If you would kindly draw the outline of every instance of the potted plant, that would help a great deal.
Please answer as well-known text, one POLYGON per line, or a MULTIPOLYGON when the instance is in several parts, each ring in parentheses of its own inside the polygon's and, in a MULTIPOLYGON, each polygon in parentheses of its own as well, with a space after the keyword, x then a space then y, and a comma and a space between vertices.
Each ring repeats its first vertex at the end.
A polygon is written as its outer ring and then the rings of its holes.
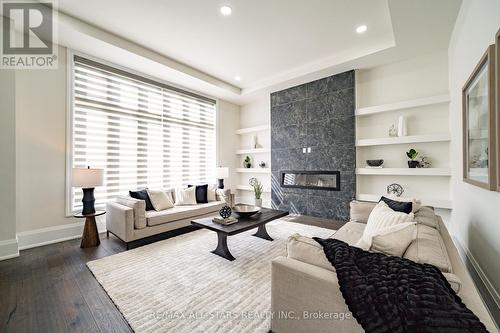
POLYGON ((414 149, 413 148, 406 152, 407 157, 411 160, 408 161, 408 164, 409 168, 415 168, 419 165, 419 161, 417 160, 416 159, 419 153, 414 149))
POLYGON ((246 156, 243 162, 244 169, 245 168, 251 168, 251 160, 250 156, 246 156))
POLYGON ((250 178, 249 183, 253 188, 255 197, 255 206, 262 207, 262 198, 261 198, 263 190, 263 187, 260 181, 256 178, 250 178))

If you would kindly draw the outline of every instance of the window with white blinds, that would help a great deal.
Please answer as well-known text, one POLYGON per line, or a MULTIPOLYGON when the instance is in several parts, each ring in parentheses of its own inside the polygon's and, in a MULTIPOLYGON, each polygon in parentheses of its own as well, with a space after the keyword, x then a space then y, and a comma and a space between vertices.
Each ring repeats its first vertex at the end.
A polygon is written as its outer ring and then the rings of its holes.
MULTIPOLYGON (((145 188, 158 189, 176 187, 199 183, 212 183, 215 177, 215 128, 216 120, 215 101, 130 73, 74 55, 73 72, 72 161, 73 167, 104 168, 104 186, 95 189, 96 207, 101 207, 118 195, 125 194, 130 190, 145 188)), ((72 188, 71 211, 81 209, 82 190, 72 188)))

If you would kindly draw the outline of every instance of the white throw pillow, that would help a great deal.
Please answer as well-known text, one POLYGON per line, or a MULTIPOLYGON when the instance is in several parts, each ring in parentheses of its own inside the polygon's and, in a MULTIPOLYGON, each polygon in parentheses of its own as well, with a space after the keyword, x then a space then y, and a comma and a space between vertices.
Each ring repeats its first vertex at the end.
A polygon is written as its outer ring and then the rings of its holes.
POLYGON ((405 228, 409 225, 414 224, 414 214, 412 213, 408 214, 392 210, 385 202, 381 201, 375 207, 370 214, 362 236, 357 245, 366 250, 370 249, 372 245, 372 240, 375 235, 383 235, 389 233, 398 231, 405 228))
POLYGON ((176 200, 175 204, 176 206, 185 205, 195 205, 197 204, 196 199, 196 191, 195 193, 196 187, 194 186, 184 189, 176 189, 176 200))
POLYGON ((414 213, 420 209, 421 205, 421 201, 415 198, 409 197, 399 197, 393 194, 391 194, 386 197, 388 198, 395 201, 404 202, 412 202, 412 212, 414 213))
POLYGON ((217 185, 213 184, 209 184, 207 191, 207 199, 209 202, 212 201, 217 201, 216 195, 217 185))
POLYGON ((170 193, 168 193, 168 194, 163 191, 161 191, 147 190, 148 194, 149 197, 154 209, 157 211, 161 211, 169 208, 173 208, 174 207, 174 203, 172 201, 170 193))
POLYGON ((416 223, 401 223, 406 226, 401 228, 401 224, 382 230, 380 234, 374 235, 372 238, 372 244, 370 250, 374 252, 378 252, 386 254, 386 255, 402 257, 410 245, 416 237, 417 231, 416 223), (394 227, 398 227, 396 231, 393 231, 394 227))

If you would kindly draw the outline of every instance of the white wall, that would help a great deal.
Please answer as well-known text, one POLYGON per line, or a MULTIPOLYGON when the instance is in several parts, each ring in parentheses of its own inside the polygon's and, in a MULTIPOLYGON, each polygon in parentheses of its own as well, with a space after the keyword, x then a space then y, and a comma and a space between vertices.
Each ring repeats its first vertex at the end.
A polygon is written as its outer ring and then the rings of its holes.
POLYGON ((18 251, 16 236, 16 213, 15 209, 16 201, 16 196, 15 179, 16 175, 15 142, 16 137, 15 130, 15 72, 12 70, 2 70, 0 72, 0 99, 1 103, 0 116, 0 213, 0 260, 17 255, 18 251))
POLYGON ((476 262, 479 267, 475 267, 479 272, 491 293, 496 293, 498 307, 500 307, 500 299, 498 295, 500 291, 500 267, 499 263, 500 249, 500 216, 499 211, 500 193, 486 190, 462 182, 462 102, 461 89, 488 46, 494 43, 494 37, 500 26, 500 0, 464 0, 453 32, 449 47, 449 88, 451 97, 450 110, 450 123, 452 137, 451 158, 451 164, 453 168, 452 185, 453 200, 452 229, 454 236, 469 253, 469 258, 472 262, 476 262))
MULTIPOLYGON (((270 125, 270 94, 264 94, 257 97, 249 103, 241 106, 239 128, 244 128, 265 125, 270 125)), ((239 149, 247 149, 252 148, 252 136, 257 134, 258 142, 263 147, 270 149, 270 130, 254 133, 239 135, 239 149)), ((252 177, 258 178, 262 183, 265 188, 270 189, 271 185, 271 174, 238 174, 239 185, 248 185, 248 181, 252 177)), ((266 167, 271 168, 271 153, 259 154, 251 155, 253 166, 259 168, 258 163, 263 160, 266 164, 266 167)), ((237 198, 238 202, 254 204, 254 194, 250 191, 238 191, 237 198)), ((262 195, 263 202, 263 206, 267 207, 271 207, 271 196, 269 191, 262 195)), ((241 169, 245 155, 238 156, 238 167, 241 169)))
POLYGON ((234 131, 239 127, 240 119, 240 107, 234 104, 222 100, 218 100, 217 141, 217 165, 220 166, 229 167, 229 178, 224 181, 225 188, 229 188, 232 189, 232 193, 236 193, 235 186, 237 185, 238 181, 236 170, 238 162, 235 152, 238 148, 238 137, 234 131))
MULTIPOLYGON (((16 124, 12 120, 9 130, 13 134, 16 129, 16 158, 10 161, 17 163, 15 179, 16 195, 16 206, 13 201, 8 205, 16 208, 14 238, 16 231, 19 238, 19 244, 22 249, 36 243, 47 243, 59 238, 66 239, 81 235, 83 221, 65 216, 66 186, 66 161, 67 69, 66 48, 59 47, 59 68, 55 70, 16 70, 15 85, 11 79, 9 96, 15 96, 16 108, 16 124)), ((234 133, 239 124, 239 107, 219 99, 218 113, 218 162, 235 168, 236 160, 234 152, 237 147, 237 139, 234 133)), ((105 215, 98 222, 101 231, 105 224, 105 215)), ((234 182, 234 175, 228 181, 228 185, 234 182)), ((13 212, 12 208, 1 210, 13 212)), ((7 116, 2 111, 2 117, 7 116)))
MULTIPOLYGON (((391 64, 367 69, 361 69, 356 72, 356 99, 357 107, 367 107, 444 94, 448 94, 448 80, 447 51, 443 50, 391 64)), ((408 126, 408 135, 441 134, 449 134, 449 113, 447 104, 440 104, 423 107, 383 113, 360 117, 356 118, 356 139, 363 139, 388 137, 388 130, 392 123, 398 125, 398 118, 401 114, 406 117, 408 126)), ((404 195, 430 200, 447 200, 451 198, 449 177, 393 176, 357 176, 357 194, 382 194, 386 192, 387 185, 395 182, 402 185, 405 191, 404 195)), ((434 142, 430 143, 414 143, 408 144, 362 147, 357 147, 357 167, 366 167, 366 159, 384 159, 384 167, 391 168, 407 168, 407 158, 405 152, 412 148, 431 159, 432 167, 443 168, 450 168, 449 155, 450 146, 448 142, 434 142)), ((446 222, 449 218, 450 210, 438 210, 446 222)))

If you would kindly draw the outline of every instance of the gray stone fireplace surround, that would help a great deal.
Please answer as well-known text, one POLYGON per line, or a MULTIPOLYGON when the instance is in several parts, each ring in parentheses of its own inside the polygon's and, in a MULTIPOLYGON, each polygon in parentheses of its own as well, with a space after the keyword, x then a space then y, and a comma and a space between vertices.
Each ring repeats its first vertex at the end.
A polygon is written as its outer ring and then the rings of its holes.
POLYGON ((349 217, 349 203, 355 196, 356 187, 355 166, 355 112, 354 70, 342 73, 277 92, 271 93, 271 137, 272 207, 280 209, 285 209, 293 213, 347 221, 349 217), (340 171, 340 190, 326 190, 306 188, 281 187, 281 175, 282 171, 340 171))

